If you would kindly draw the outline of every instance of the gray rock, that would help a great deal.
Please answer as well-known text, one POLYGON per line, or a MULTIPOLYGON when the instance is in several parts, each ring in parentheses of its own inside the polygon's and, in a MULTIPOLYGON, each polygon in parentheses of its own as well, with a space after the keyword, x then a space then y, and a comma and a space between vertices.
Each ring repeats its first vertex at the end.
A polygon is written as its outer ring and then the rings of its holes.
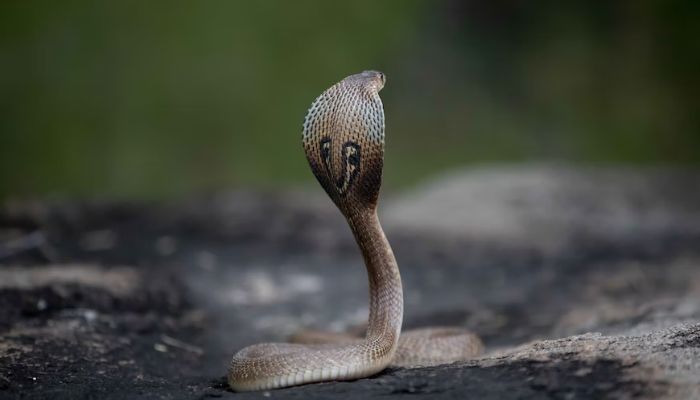
POLYGON ((388 227, 405 230, 465 237, 473 240, 488 241, 535 247, 548 250, 557 250, 583 235, 613 241, 635 236, 674 232, 696 234, 700 231, 700 173, 693 171, 650 169, 605 169, 599 168, 577 169, 559 166, 521 166, 455 171, 415 189, 387 205, 383 215, 388 227))
POLYGON ((697 173, 666 170, 582 170, 536 167, 523 170, 504 168, 460 172, 384 202, 382 217, 402 270, 406 298, 405 327, 452 325, 470 328, 483 337, 488 353, 472 361, 429 368, 387 370, 377 376, 352 382, 330 382, 268 392, 236 394, 227 389, 224 376, 230 355, 242 346, 266 340, 280 340, 302 328, 352 330, 367 319, 367 285, 361 258, 341 217, 319 191, 235 192, 162 205, 79 202, 6 204, 0 215, 0 398, 195 398, 218 397, 255 398, 390 398, 394 397, 512 399, 651 398, 684 399, 700 397, 700 196, 697 173))

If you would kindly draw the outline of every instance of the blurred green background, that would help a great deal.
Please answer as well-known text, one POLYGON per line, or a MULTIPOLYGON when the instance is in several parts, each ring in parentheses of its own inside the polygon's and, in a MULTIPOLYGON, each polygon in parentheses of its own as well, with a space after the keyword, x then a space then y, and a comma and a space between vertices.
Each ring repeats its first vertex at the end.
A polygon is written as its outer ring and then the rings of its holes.
POLYGON ((0 197, 56 195, 131 198, 157 198, 242 186, 288 185, 313 182, 300 147, 301 121, 310 102, 327 87, 346 76, 367 69, 380 69, 389 79, 382 94, 387 116, 386 184, 396 189, 463 164, 538 161, 596 164, 664 164, 697 165, 700 161, 700 1, 423 1, 395 1, 168 1, 55 2, 5 1, 0 6, 0 197))

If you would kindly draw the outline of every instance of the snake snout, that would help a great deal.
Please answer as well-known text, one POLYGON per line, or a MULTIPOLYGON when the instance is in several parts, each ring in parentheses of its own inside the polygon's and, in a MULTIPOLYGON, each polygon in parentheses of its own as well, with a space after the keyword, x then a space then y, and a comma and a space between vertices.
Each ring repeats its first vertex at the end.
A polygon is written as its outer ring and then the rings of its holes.
POLYGON ((379 92, 384 86, 386 82, 386 77, 384 73, 379 71, 371 70, 366 70, 368 71, 363 71, 360 75, 364 78, 371 80, 374 83, 376 91, 379 92))

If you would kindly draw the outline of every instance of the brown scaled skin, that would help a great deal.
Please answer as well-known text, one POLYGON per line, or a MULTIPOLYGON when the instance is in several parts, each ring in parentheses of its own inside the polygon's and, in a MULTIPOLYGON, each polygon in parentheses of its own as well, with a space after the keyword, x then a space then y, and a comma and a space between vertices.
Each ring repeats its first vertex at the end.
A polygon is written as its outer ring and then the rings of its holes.
POLYGON ((401 279, 395 257, 377 218, 377 204, 382 177, 384 146, 384 112, 379 93, 386 81, 383 72, 365 71, 346 78, 329 88, 314 101, 305 118, 302 137, 304 149, 312 171, 323 188, 345 217, 361 250, 368 274, 370 299, 368 326, 365 338, 340 340, 332 339, 324 340, 317 336, 306 343, 266 343, 246 347, 234 355, 228 375, 229 386, 238 391, 269 389, 330 380, 347 380, 370 376, 390 365, 432 365, 472 357, 482 351, 481 343, 474 335, 456 328, 441 329, 433 328, 408 332, 402 336, 403 298, 401 279))

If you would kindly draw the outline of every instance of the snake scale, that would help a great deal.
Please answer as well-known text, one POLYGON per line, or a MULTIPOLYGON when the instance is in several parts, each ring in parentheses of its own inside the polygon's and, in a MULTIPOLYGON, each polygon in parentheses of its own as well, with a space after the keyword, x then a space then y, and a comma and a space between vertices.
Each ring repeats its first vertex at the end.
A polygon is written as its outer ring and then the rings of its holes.
POLYGON ((370 298, 368 324, 364 338, 319 335, 315 338, 308 338, 302 343, 266 343, 249 346, 235 354, 229 369, 228 382, 232 389, 239 391, 271 389, 322 381, 355 379, 374 375, 389 366, 420 366, 442 364, 471 358, 481 353, 483 347, 478 337, 459 328, 427 328, 401 333, 403 313, 403 296, 401 278, 396 260, 379 222, 377 214, 378 196, 382 178, 384 147, 384 110, 379 94, 385 83, 385 74, 375 71, 366 71, 347 77, 322 93, 312 104, 304 120, 302 137, 304 150, 313 174, 346 219, 363 256, 368 275, 370 298))

